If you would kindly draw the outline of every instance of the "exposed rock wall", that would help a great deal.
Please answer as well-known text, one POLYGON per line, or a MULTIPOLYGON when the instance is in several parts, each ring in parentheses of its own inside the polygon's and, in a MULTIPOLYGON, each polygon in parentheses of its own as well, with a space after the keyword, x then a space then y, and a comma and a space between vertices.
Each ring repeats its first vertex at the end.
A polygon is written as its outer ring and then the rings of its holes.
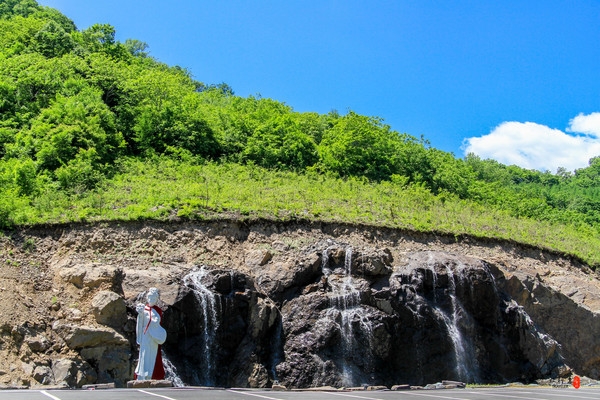
MULTIPOLYGON (((560 351, 568 365, 580 373, 597 379, 600 375, 600 342, 598 338, 600 334, 600 314, 570 297, 556 288, 546 285, 540 275, 532 276, 521 273, 516 273, 508 278, 503 275, 499 285, 505 292, 516 300, 538 325, 540 329, 547 333, 561 345, 560 351)), ((577 292, 577 287, 570 288, 571 293, 577 292)))
POLYGON ((176 370, 184 384, 266 387, 277 381, 293 387, 371 384, 424 383, 448 379, 490 382, 555 378, 577 373, 600 379, 600 352, 595 339, 599 331, 600 281, 582 262, 558 254, 507 242, 447 237, 395 230, 338 224, 222 221, 201 223, 135 223, 45 227, 13 232, 0 239, 0 301, 5 305, 0 314, 0 384, 66 384, 73 387, 96 382, 122 383, 131 378, 136 356, 133 309, 149 286, 160 287, 168 339, 164 346, 169 371, 176 370))

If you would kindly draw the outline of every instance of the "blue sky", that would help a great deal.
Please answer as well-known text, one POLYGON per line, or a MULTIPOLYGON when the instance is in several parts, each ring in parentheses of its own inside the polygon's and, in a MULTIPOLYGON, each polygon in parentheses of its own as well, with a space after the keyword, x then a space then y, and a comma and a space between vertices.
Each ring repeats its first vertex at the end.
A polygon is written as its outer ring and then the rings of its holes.
POLYGON ((144 1, 40 0, 40 4, 56 8, 75 21, 80 30, 96 23, 109 23, 116 27, 118 40, 137 39, 147 42, 152 56, 163 62, 188 68, 197 80, 207 83, 227 82, 241 96, 257 94, 285 102, 296 110, 326 113, 333 109, 343 113, 350 109, 361 114, 382 117, 395 130, 427 138, 433 146, 461 157, 468 151, 509 164, 554 171, 559 165, 571 169, 585 167, 589 158, 600 154, 600 82, 600 0, 544 1, 478 1, 284 0, 215 0, 144 1))

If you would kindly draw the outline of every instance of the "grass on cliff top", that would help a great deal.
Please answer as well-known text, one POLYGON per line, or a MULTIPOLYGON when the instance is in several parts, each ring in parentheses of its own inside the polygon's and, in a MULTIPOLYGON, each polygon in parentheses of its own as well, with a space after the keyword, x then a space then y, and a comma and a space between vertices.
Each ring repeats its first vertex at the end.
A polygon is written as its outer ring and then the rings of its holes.
POLYGON ((455 234, 467 234, 481 237, 502 238, 561 251, 576 255, 593 265, 600 263, 600 240, 595 232, 578 229, 573 226, 513 217, 506 212, 444 194, 436 196, 422 187, 388 182, 374 183, 352 179, 345 180, 314 174, 301 174, 268 170, 253 166, 211 163, 203 165, 192 165, 167 159, 147 161, 128 160, 123 163, 120 173, 94 191, 69 194, 56 190, 48 190, 33 200, 19 205, 13 219, 18 224, 26 224, 79 221, 166 219, 174 215, 199 219, 209 219, 225 215, 263 217, 282 220, 300 218, 330 221, 359 223, 424 231, 440 231, 455 234))

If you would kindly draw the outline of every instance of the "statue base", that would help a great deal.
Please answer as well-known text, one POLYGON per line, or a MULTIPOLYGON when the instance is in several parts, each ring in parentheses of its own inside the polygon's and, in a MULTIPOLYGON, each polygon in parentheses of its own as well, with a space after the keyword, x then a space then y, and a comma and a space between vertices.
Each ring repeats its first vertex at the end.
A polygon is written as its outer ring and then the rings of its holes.
POLYGON ((132 380, 127 382, 127 388, 156 388, 173 387, 173 383, 168 380, 132 380))

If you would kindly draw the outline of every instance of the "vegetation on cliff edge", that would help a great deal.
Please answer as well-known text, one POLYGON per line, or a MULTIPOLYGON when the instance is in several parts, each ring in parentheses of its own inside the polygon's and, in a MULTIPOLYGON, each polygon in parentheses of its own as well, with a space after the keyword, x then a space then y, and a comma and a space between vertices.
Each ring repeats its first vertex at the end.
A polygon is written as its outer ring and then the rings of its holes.
POLYGON ((33 0, 1 0, 0 5, 0 228, 44 222, 119 219, 162 218, 177 215, 203 219, 227 213, 285 218, 296 217, 348 221, 512 239, 576 254, 596 265, 600 260, 598 237, 600 230, 600 158, 592 158, 589 167, 571 173, 561 169, 556 174, 523 169, 470 155, 463 159, 431 147, 426 140, 392 130, 382 119, 353 113, 298 113, 284 103, 258 96, 238 97, 228 85, 199 83, 184 67, 166 65, 149 56, 146 44, 138 40, 116 41, 114 28, 104 23, 79 31, 73 22, 56 10, 40 6, 33 0))

